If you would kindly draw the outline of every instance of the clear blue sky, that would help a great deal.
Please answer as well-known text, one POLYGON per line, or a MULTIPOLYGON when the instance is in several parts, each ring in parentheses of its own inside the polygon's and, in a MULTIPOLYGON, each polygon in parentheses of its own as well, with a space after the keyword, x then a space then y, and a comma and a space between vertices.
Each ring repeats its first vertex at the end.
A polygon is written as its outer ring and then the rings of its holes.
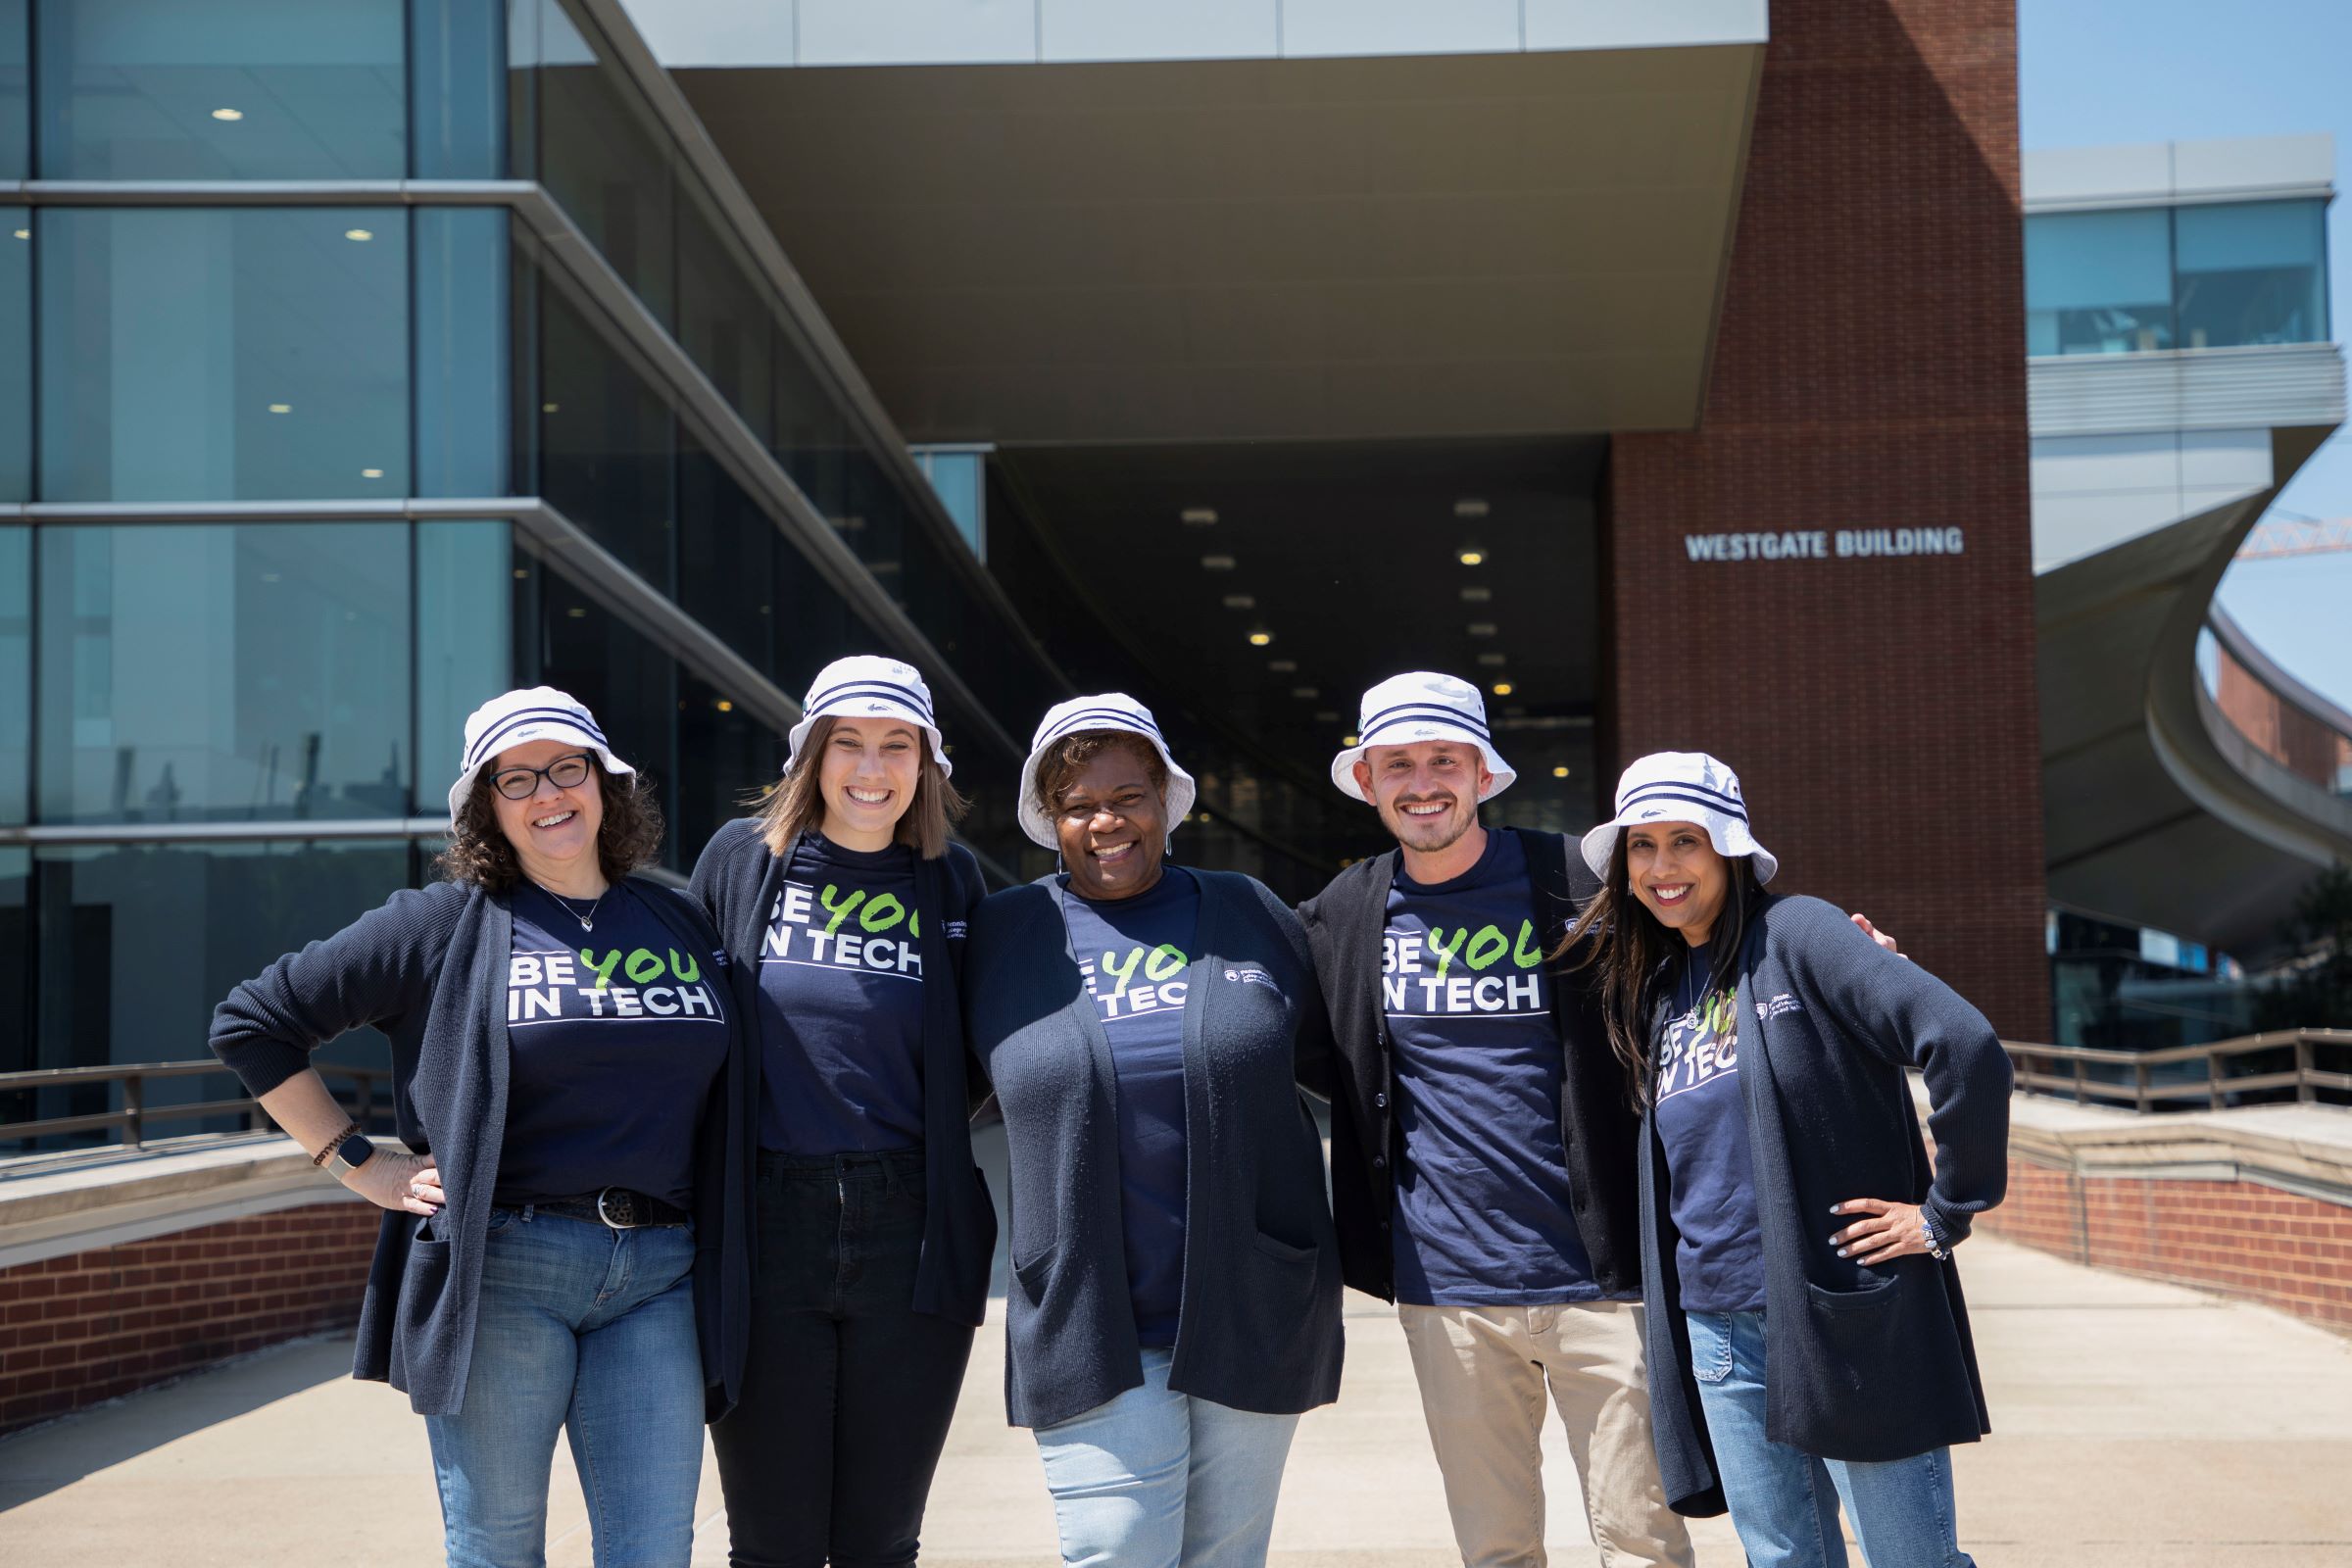
MULTIPOLYGON (((2330 131, 2336 139, 2339 193, 2345 184, 2344 160, 2352 149, 2352 0, 2019 0, 2022 142, 2027 149, 2330 131)), ((2340 705, 2352 709, 2352 551, 2233 566, 2221 591, 2224 605, 2281 664, 2340 705)), ((2352 517, 2352 434, 2341 429, 2281 494, 2278 509, 2324 518, 2352 517)), ((2343 342, 2352 326, 2352 193, 2340 193, 2329 210, 2332 334, 2343 342)))

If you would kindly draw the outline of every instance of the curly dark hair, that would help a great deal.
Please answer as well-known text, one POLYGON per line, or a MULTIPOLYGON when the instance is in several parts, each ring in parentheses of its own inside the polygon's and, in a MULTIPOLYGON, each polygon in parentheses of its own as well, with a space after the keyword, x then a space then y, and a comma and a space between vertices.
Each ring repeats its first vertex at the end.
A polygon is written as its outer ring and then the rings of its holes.
POLYGON ((1057 740, 1041 756, 1034 779, 1033 801, 1050 820, 1059 815, 1059 800, 1097 757, 1111 751, 1125 752, 1138 760, 1164 802, 1170 775, 1156 749, 1142 735, 1126 730, 1085 730, 1057 740))
MULTIPOLYGON (((609 882, 615 882, 658 860, 664 830, 663 819, 654 798, 652 785, 643 773, 616 776, 608 772, 593 752, 587 754, 604 809, 597 845, 601 869, 609 882)), ((523 879, 515 850, 498 823, 490 768, 481 770, 438 863, 444 878, 454 882, 472 882, 492 892, 509 892, 523 879)))

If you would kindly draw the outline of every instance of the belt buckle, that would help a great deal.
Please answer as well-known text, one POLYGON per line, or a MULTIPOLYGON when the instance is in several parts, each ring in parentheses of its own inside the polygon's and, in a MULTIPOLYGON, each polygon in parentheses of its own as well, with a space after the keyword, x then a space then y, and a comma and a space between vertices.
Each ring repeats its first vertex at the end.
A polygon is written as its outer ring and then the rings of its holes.
MULTIPOLYGON (((625 1221, 616 1221, 607 1210, 607 1200, 610 1196, 620 1189, 608 1188, 601 1191, 597 1197, 596 1207, 598 1217, 610 1230, 620 1231, 638 1228, 643 1222, 632 1219, 625 1221)), ((625 1200, 622 1206, 627 1209, 630 1205, 625 1200)))

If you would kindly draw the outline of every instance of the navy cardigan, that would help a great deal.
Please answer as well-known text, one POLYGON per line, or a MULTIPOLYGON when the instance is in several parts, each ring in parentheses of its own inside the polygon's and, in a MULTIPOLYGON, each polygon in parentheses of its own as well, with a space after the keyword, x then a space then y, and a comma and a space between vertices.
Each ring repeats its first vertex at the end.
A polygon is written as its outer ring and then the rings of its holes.
MULTIPOLYGON (((1392 1228, 1400 1135, 1395 1119, 1393 1053, 1382 996, 1383 934, 1399 852, 1393 850, 1351 865, 1300 909, 1337 1040, 1337 1083, 1332 1099, 1333 1200, 1347 1284, 1383 1299, 1394 1299, 1392 1228)), ((1639 1215, 1635 1168, 1639 1125, 1624 1070, 1609 1046, 1593 981, 1598 973, 1572 960, 1552 965, 1553 1012, 1563 1051, 1559 1124, 1578 1230, 1601 1291, 1612 1298, 1631 1299, 1640 1292, 1639 1215)), ((1597 881, 1560 834, 1491 827, 1519 834, 1530 872, 1532 918, 1547 952, 1564 936, 1580 905, 1597 890, 1597 881)))
MULTIPOLYGON (((1320 1089, 1328 1079, 1329 1031, 1301 930, 1291 910, 1262 885, 1240 873, 1192 870, 1200 887, 1199 923, 1182 1024, 1187 1135, 1187 1211, 1180 1316, 1170 1374, 1171 1390, 1250 1412, 1295 1414, 1337 1398, 1342 1359, 1341 1277, 1318 1136, 1298 1088, 1320 1089)), ((972 1039, 993 1079, 1008 1135, 1012 1279, 1007 1305, 1006 1403, 1012 1424, 1045 1428, 1102 1405, 1144 1381, 1123 1246, 1115 1072, 1109 1045, 1073 955, 1056 877, 994 895, 976 911, 967 965, 972 1039)))
MULTIPOLYGON (((1923 968, 1878 947, 1832 905, 1808 897, 1759 897, 1742 943, 1739 983, 1740 1073, 1764 1245, 1767 1435, 1770 1440, 1826 1458, 1884 1462, 1977 1439, 1990 1430, 1957 1272, 1952 1263, 1915 1254, 1873 1268, 1838 1255, 1829 1238, 1853 1220, 1830 1211, 1836 1201, 1876 1197, 1920 1204, 1949 1243, 1968 1235, 1972 1219, 2005 1195, 2011 1067, 1992 1028, 1978 1010, 1923 968), (1922 1068, 1933 1107, 1934 1166, 1928 1161, 1904 1067, 1922 1068)), ((1690 1516, 1722 1513, 1726 1506, 1692 1375, 1686 1315, 1681 1309, 1667 1169, 1652 1114, 1644 1117, 1640 1193, 1654 1439, 1670 1504, 1690 1516)))
MULTIPOLYGON (((971 1151, 969 1117, 985 1092, 968 1069, 959 981, 966 926, 986 889, 976 858, 962 845, 952 844, 942 858, 914 858, 914 907, 920 926, 924 1014, 921 1070, 924 1100, 926 1214, 912 1305, 919 1312, 977 1327, 984 1318, 996 1233, 996 1214, 971 1151)), ((721 827, 699 858, 690 888, 715 923, 733 960, 733 1005, 744 1022, 747 1086, 739 1134, 754 1151, 759 1147, 762 1049, 759 1025, 760 957, 788 862, 769 852, 758 819, 739 818, 721 827)), ((746 1161, 744 1197, 749 1204, 755 1167, 746 1161)))
MULTIPOLYGON (((480 1275, 506 1120, 510 1066, 506 1007, 513 928, 511 899, 466 882, 403 891, 335 935, 307 945, 235 988, 215 1011, 211 1049, 258 1098, 309 1066, 312 1050, 356 1027, 378 1026, 391 1040, 396 1132, 412 1152, 432 1153, 449 1201, 435 1217, 384 1210, 358 1327, 354 1376, 402 1389, 420 1414, 454 1414, 462 1407, 473 1348, 480 1275)), ((738 1136, 746 1088, 743 1014, 736 1012, 726 1061, 706 1108, 697 1139, 695 1305, 709 1414, 714 1419, 734 1403, 748 1345, 750 1279, 746 1211, 740 1200, 751 1149, 738 1136)), ((723 969, 728 960, 698 909, 674 890, 632 876, 628 884, 688 951, 723 969)))

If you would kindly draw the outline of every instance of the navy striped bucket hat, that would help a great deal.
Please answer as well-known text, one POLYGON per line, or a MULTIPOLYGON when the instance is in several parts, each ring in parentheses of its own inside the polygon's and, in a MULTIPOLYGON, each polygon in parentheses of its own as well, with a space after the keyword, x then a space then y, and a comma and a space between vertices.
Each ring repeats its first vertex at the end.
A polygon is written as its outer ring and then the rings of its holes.
POLYGON ((1778 870, 1777 858, 1754 840, 1739 778, 1731 768, 1707 753, 1660 752, 1639 759, 1623 772, 1615 795, 1615 817, 1589 830, 1582 839, 1583 858, 1597 876, 1607 877, 1619 830, 1651 822, 1689 822, 1705 828, 1715 852, 1726 858, 1748 855, 1758 883, 1769 882, 1778 870))

